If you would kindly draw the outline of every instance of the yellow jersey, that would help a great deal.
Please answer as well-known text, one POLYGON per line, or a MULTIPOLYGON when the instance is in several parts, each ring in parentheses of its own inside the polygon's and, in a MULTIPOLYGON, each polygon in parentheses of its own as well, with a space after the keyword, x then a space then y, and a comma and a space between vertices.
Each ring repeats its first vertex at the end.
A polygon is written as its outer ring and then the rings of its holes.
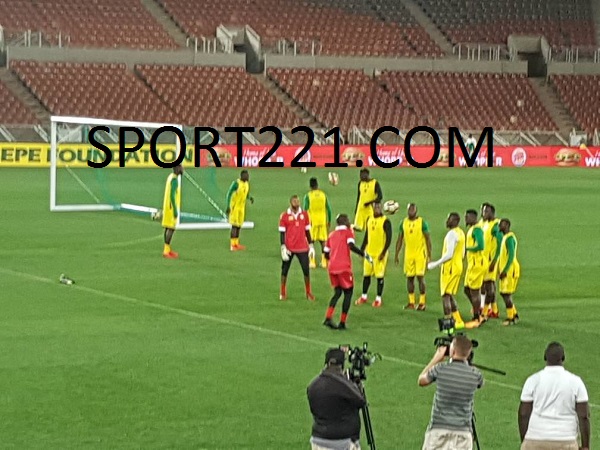
MULTIPOLYGON (((461 274, 463 269, 463 262, 465 250, 465 242, 466 240, 464 231, 458 227, 455 227, 447 233, 455 233, 457 242, 452 257, 447 261, 443 263, 441 271, 443 276, 457 275, 457 276, 461 274)), ((447 244, 445 238, 443 246, 442 254, 445 255, 447 251, 447 244)))
POLYGON ((358 209, 365 208, 364 204, 368 202, 372 202, 376 200, 378 196, 376 189, 377 180, 373 179, 367 181, 359 181, 359 190, 358 209))
POLYGON ((307 193, 304 199, 304 210, 308 211, 312 226, 323 226, 330 222, 330 217, 331 213, 326 194, 321 189, 314 189, 307 193))
POLYGON ((375 257, 381 254, 385 247, 386 241, 386 237, 385 226, 388 221, 387 217, 383 216, 375 217, 373 216, 368 219, 367 226, 367 242, 366 253, 375 257))
POLYGON ((228 194, 229 200, 228 206, 232 209, 241 207, 245 207, 247 197, 248 197, 250 187, 248 181, 244 181, 238 178, 232 185, 228 194))
POLYGON ((405 254, 409 256, 427 258, 427 249, 425 237, 425 233, 429 232, 428 224, 420 217, 418 217, 413 220, 406 218, 403 220, 400 231, 403 235, 405 246, 405 254))
POLYGON ((168 177, 166 182, 163 203, 163 215, 173 214, 176 210, 179 213, 181 202, 180 177, 174 173, 171 173, 168 177), (172 204, 173 190, 175 193, 175 205, 172 204))
POLYGON ((483 229, 484 235, 484 257, 487 262, 491 263, 494 259, 498 250, 498 241, 496 235, 500 231, 498 230, 500 219, 497 218, 490 221, 486 221, 482 220, 477 224, 483 229))
POLYGON ((474 235, 477 232, 475 231, 479 229, 484 237, 484 245, 483 249, 476 251, 467 251, 467 261, 468 267, 484 266, 486 261, 485 256, 485 234, 480 224, 472 225, 468 230, 466 234, 466 248, 470 248, 477 247, 478 243, 474 235))
POLYGON ((505 268, 507 272, 513 271, 519 273, 520 269, 520 265, 517 258, 517 250, 518 244, 516 236, 512 231, 503 236, 499 258, 498 265, 500 271, 505 270, 505 268), (504 267, 510 262, 511 263, 509 267, 504 267), (513 257, 511 262, 510 259, 511 253, 513 257), (512 240, 512 243, 508 240, 512 240))

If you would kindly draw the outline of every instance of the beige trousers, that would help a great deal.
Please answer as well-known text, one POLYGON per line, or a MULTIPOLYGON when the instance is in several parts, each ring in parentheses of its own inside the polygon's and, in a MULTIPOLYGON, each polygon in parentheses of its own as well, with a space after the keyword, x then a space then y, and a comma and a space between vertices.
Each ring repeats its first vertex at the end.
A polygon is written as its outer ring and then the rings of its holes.
POLYGON ((579 444, 575 441, 555 441, 533 440, 525 439, 521 446, 521 450, 579 450, 579 444))
POLYGON ((460 431, 438 428, 434 428, 426 432, 422 450, 472 450, 473 446, 473 438, 471 433, 467 431, 460 431))

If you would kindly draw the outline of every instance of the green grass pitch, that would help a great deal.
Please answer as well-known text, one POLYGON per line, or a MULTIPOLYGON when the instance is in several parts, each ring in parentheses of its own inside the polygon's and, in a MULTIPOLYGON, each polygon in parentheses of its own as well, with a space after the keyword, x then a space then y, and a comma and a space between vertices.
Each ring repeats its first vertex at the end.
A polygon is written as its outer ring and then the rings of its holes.
MULTIPOLYGON (((247 218, 257 223, 255 229, 241 231, 247 252, 229 253, 228 231, 177 231, 172 247, 181 254, 179 260, 162 259, 162 227, 148 218, 125 213, 49 213, 47 169, 1 169, 0 176, 2 231, 0 250, 0 362, 1 447, 20 449, 308 449, 311 421, 305 393, 310 380, 321 370, 325 350, 331 345, 368 343, 371 350, 382 353, 384 359, 368 369, 366 385, 376 440, 380 449, 419 449, 429 418, 434 387, 417 388, 417 376, 434 353, 433 340, 438 335, 436 319, 442 316, 437 270, 428 274, 428 309, 425 313, 403 311, 407 293, 401 267, 388 264, 383 308, 351 307, 347 332, 332 331, 321 326, 331 291, 324 269, 313 270, 313 288, 318 300, 313 304, 304 299, 301 272, 296 262, 291 269, 287 302, 278 301, 280 260, 277 222, 292 193, 305 194, 310 176, 317 175, 330 197, 335 213, 352 212, 356 196, 357 170, 340 170, 340 186, 328 186, 325 170, 271 169, 251 170, 251 188, 257 202, 248 208, 247 218), (77 281, 75 286, 60 285, 57 278, 64 272, 77 281)), ((518 237, 522 277, 515 299, 522 321, 516 327, 502 327, 498 320, 468 334, 480 342, 473 362, 505 370, 508 376, 484 373, 487 384, 476 396, 477 425, 482 449, 518 449, 517 411, 521 386, 528 375, 542 368, 545 344, 556 339, 566 345, 567 368, 584 378, 592 402, 592 444, 600 444, 599 399, 600 284, 600 171, 576 169, 374 169, 372 175, 380 180, 386 197, 401 202, 401 211, 392 218, 395 235, 407 201, 417 202, 422 216, 431 224, 434 257, 440 257, 446 213, 478 207, 484 200, 494 203, 499 217, 509 216, 518 237)), ((113 169, 126 200, 160 206, 166 171, 113 169)), ((232 169, 216 169, 217 187, 223 194, 239 171, 232 169)), ((468 301, 461 295, 457 298, 464 317, 469 315, 468 301)), ((360 281, 361 261, 354 259, 355 274, 360 281)), ((186 191, 184 202, 199 194, 193 190, 186 191)), ((72 183, 72 196, 80 189, 72 183)))

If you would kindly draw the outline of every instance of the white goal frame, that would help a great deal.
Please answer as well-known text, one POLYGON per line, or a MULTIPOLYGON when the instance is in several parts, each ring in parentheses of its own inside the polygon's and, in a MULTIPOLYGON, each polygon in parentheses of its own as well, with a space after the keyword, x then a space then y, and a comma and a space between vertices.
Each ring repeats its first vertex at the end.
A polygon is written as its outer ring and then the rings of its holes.
MULTIPOLYGON (((94 118, 62 116, 51 116, 50 149, 50 212, 89 212, 112 211, 131 211, 141 213, 146 213, 151 216, 161 210, 156 208, 126 203, 115 204, 117 205, 99 203, 79 204, 67 204, 61 205, 57 204, 57 173, 59 140, 58 135, 58 123, 78 125, 102 125, 116 127, 126 126, 131 127, 155 129, 166 126, 170 126, 183 130, 182 125, 167 124, 148 122, 125 121, 94 118)), ((231 229, 230 225, 225 217, 220 221, 179 223, 182 213, 177 218, 176 230, 231 229)), ((196 184, 195 187, 205 196, 220 215, 225 215, 203 189, 196 184)), ((244 222, 242 228, 254 228, 254 222, 244 222)), ((182 198, 183 192, 180 175, 179 182, 182 198)), ((89 170, 103 170, 91 168, 89 170)))

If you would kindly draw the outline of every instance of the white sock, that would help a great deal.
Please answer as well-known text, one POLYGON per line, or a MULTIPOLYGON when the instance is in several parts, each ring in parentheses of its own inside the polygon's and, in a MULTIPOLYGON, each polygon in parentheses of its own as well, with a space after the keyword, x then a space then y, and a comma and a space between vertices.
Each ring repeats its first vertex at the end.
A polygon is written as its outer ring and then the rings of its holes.
POLYGON ((376 296, 376 302, 381 302, 381 300, 382 300, 380 296, 376 296))
POLYGON ((484 308, 485 304, 485 298, 486 298, 485 294, 480 294, 481 304, 480 302, 481 308, 484 308))

